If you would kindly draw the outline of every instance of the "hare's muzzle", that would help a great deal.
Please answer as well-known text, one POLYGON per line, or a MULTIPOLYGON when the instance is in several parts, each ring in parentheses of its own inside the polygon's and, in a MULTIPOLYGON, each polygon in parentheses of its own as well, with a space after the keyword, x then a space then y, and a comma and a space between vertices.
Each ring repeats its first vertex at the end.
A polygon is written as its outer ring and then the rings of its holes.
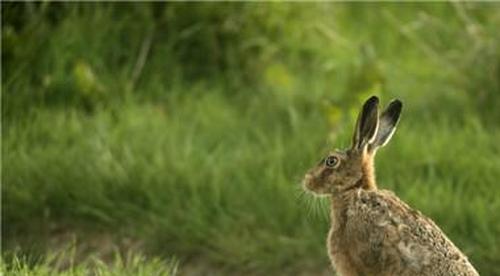
POLYGON ((302 180, 302 185, 304 189, 308 190, 313 191, 315 187, 314 182, 314 178, 312 174, 311 173, 307 173, 304 177, 303 182, 302 180))

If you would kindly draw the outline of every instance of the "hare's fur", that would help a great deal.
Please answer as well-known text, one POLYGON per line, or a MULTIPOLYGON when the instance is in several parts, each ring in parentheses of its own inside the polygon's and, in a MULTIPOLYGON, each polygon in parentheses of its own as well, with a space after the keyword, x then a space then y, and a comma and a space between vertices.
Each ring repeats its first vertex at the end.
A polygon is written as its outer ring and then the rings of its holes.
POLYGON ((466 258, 444 234, 434 222, 419 212, 414 210, 389 191, 383 190, 368 190, 361 188, 357 188, 332 198, 331 228, 328 237, 328 249, 331 260, 340 275, 465 275, 478 275, 466 258))
POLYGON ((410 207, 390 191, 378 189, 375 180, 373 161, 376 149, 386 144, 394 132, 401 110, 401 103, 398 101, 391 104, 382 115, 378 115, 378 98, 372 97, 364 106, 355 132, 352 148, 343 152, 337 151, 330 154, 338 160, 338 164, 327 166, 323 162, 308 172, 304 180, 304 186, 315 193, 328 195, 331 199, 331 228, 327 239, 328 252, 332 263, 338 274, 344 276, 371 275, 479 275, 465 255, 453 244, 433 221, 410 207))

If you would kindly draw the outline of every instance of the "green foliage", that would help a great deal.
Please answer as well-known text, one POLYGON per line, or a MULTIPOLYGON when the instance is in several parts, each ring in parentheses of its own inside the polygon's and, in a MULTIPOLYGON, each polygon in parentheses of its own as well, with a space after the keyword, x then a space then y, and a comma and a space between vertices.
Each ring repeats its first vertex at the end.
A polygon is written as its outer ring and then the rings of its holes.
MULTIPOLYGON (((499 275, 500 202, 497 181, 500 177, 500 128, 494 124, 498 122, 500 48, 497 28, 500 19, 497 4, 461 3, 396 4, 386 3, 2 3, 2 244, 7 252, 20 250, 20 255, 45 255, 60 227, 73 231, 85 239, 89 232, 109 233, 142 241, 144 250, 154 256, 179 256, 179 270, 188 269, 199 260, 208 266, 223 267, 220 271, 293 274, 329 269, 324 243, 328 227, 327 203, 302 194, 299 182, 305 171, 331 147, 347 147, 359 104, 374 93, 385 102, 396 96, 406 103, 401 124, 391 143, 378 154, 377 172, 381 187, 394 190, 400 197, 435 220, 484 275, 499 275)), ((75 265, 68 275, 88 274, 95 267, 102 269, 102 275, 148 275, 152 271, 171 271, 172 265, 153 258, 131 257, 131 261, 75 265)), ((1 265, 20 275, 47 275, 59 270, 49 261, 15 260, 1 265)))

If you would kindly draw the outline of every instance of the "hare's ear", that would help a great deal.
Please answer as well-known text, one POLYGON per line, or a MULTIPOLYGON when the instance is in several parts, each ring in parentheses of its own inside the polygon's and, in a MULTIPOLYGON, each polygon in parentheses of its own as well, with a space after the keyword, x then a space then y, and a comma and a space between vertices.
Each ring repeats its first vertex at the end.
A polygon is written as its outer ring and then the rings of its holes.
POLYGON ((386 145, 391 138, 395 131, 399 120, 402 109, 402 102, 396 99, 392 101, 380 116, 379 121, 379 126, 374 140, 370 143, 369 147, 369 151, 372 151, 379 147, 386 145))
POLYGON ((372 96, 365 102, 359 115, 357 121, 353 137, 352 146, 352 150, 359 150, 364 148, 368 144, 373 142, 375 138, 377 132, 378 124, 378 106, 379 100, 376 96, 372 96))

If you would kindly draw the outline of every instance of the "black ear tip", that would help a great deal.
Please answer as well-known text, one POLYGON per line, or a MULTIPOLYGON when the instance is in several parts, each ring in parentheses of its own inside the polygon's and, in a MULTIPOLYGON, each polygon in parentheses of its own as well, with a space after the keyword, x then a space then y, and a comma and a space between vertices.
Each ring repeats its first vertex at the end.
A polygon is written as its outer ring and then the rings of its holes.
POLYGON ((391 101, 386 109, 385 113, 392 117, 399 117, 401 113, 403 105, 401 101, 397 99, 391 101))
POLYGON ((399 113, 401 111, 403 106, 402 102, 398 99, 393 100, 390 104, 390 105, 395 107, 394 108, 396 111, 397 109, 399 113))
POLYGON ((379 98, 376 96, 371 96, 365 103, 366 106, 369 106, 378 105, 379 101, 379 98))

